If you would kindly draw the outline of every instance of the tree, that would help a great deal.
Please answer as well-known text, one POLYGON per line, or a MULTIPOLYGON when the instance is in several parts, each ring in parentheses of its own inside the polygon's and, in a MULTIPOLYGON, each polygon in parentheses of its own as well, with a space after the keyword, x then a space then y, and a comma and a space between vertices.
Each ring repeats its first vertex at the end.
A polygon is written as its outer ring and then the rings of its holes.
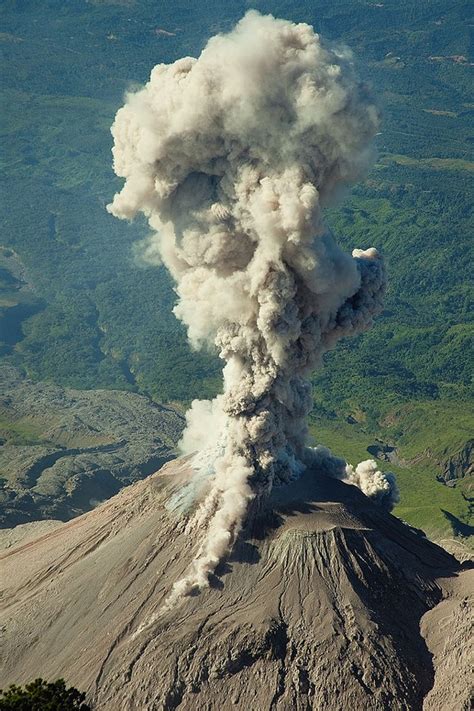
POLYGON ((0 711, 91 711, 91 707, 84 703, 85 694, 72 687, 67 689, 63 679, 48 683, 39 678, 23 687, 12 685, 6 691, 0 690, 0 711))

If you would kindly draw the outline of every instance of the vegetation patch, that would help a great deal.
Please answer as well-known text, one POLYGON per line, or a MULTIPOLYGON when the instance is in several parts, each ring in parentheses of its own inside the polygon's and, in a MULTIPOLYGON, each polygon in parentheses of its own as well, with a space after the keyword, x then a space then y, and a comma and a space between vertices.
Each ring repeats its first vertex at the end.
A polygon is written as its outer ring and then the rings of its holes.
POLYGON ((39 678, 23 687, 13 684, 6 691, 0 690, 0 711, 91 711, 91 707, 85 703, 86 694, 73 687, 67 688, 63 678, 53 682, 47 682, 39 678))

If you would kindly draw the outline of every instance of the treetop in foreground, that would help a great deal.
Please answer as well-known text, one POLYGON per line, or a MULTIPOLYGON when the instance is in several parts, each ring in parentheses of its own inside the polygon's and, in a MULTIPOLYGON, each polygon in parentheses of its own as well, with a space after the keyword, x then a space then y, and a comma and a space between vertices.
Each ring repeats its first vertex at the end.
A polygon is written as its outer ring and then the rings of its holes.
POLYGON ((85 703, 85 693, 79 691, 73 687, 67 688, 64 679, 59 679, 53 682, 47 682, 39 678, 24 686, 12 685, 6 690, 0 690, 0 711, 91 711, 91 707, 85 703))

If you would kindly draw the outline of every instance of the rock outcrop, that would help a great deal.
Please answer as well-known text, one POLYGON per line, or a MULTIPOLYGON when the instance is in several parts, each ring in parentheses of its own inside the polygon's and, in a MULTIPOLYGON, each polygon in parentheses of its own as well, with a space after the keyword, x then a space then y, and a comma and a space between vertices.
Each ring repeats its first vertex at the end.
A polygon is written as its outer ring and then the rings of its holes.
POLYGON ((474 474, 474 463, 472 457, 474 449, 474 440, 467 441, 461 449, 444 460, 436 462, 443 472, 437 478, 445 483, 449 485, 453 485, 457 479, 474 474))

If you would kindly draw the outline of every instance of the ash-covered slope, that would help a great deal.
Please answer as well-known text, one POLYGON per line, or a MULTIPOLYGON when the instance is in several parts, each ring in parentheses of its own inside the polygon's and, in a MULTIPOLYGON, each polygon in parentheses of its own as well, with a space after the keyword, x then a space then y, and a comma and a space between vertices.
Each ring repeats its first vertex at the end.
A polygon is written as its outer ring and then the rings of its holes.
POLYGON ((186 460, 176 460, 145 481, 135 483, 98 508, 29 543, 4 553, 1 562, 4 663, 0 683, 22 682, 39 675, 49 678, 61 677, 87 691, 99 710, 187 709, 419 709, 434 685, 434 693, 427 699, 425 709, 468 708, 467 666, 452 707, 452 660, 467 664, 463 625, 469 609, 456 591, 467 574, 451 556, 372 504, 357 488, 309 471, 297 482, 274 490, 266 511, 254 511, 228 562, 220 565, 209 589, 193 597, 184 597, 175 608, 164 612, 162 606, 174 582, 184 574, 195 554, 196 538, 183 533, 187 519, 207 491, 207 481, 197 485, 186 460), (449 619, 434 659, 442 671, 436 678, 431 654, 423 637, 430 641, 430 619, 437 628, 453 613, 457 621, 451 649, 449 619), (445 589, 450 591, 448 610, 439 605, 445 589))

